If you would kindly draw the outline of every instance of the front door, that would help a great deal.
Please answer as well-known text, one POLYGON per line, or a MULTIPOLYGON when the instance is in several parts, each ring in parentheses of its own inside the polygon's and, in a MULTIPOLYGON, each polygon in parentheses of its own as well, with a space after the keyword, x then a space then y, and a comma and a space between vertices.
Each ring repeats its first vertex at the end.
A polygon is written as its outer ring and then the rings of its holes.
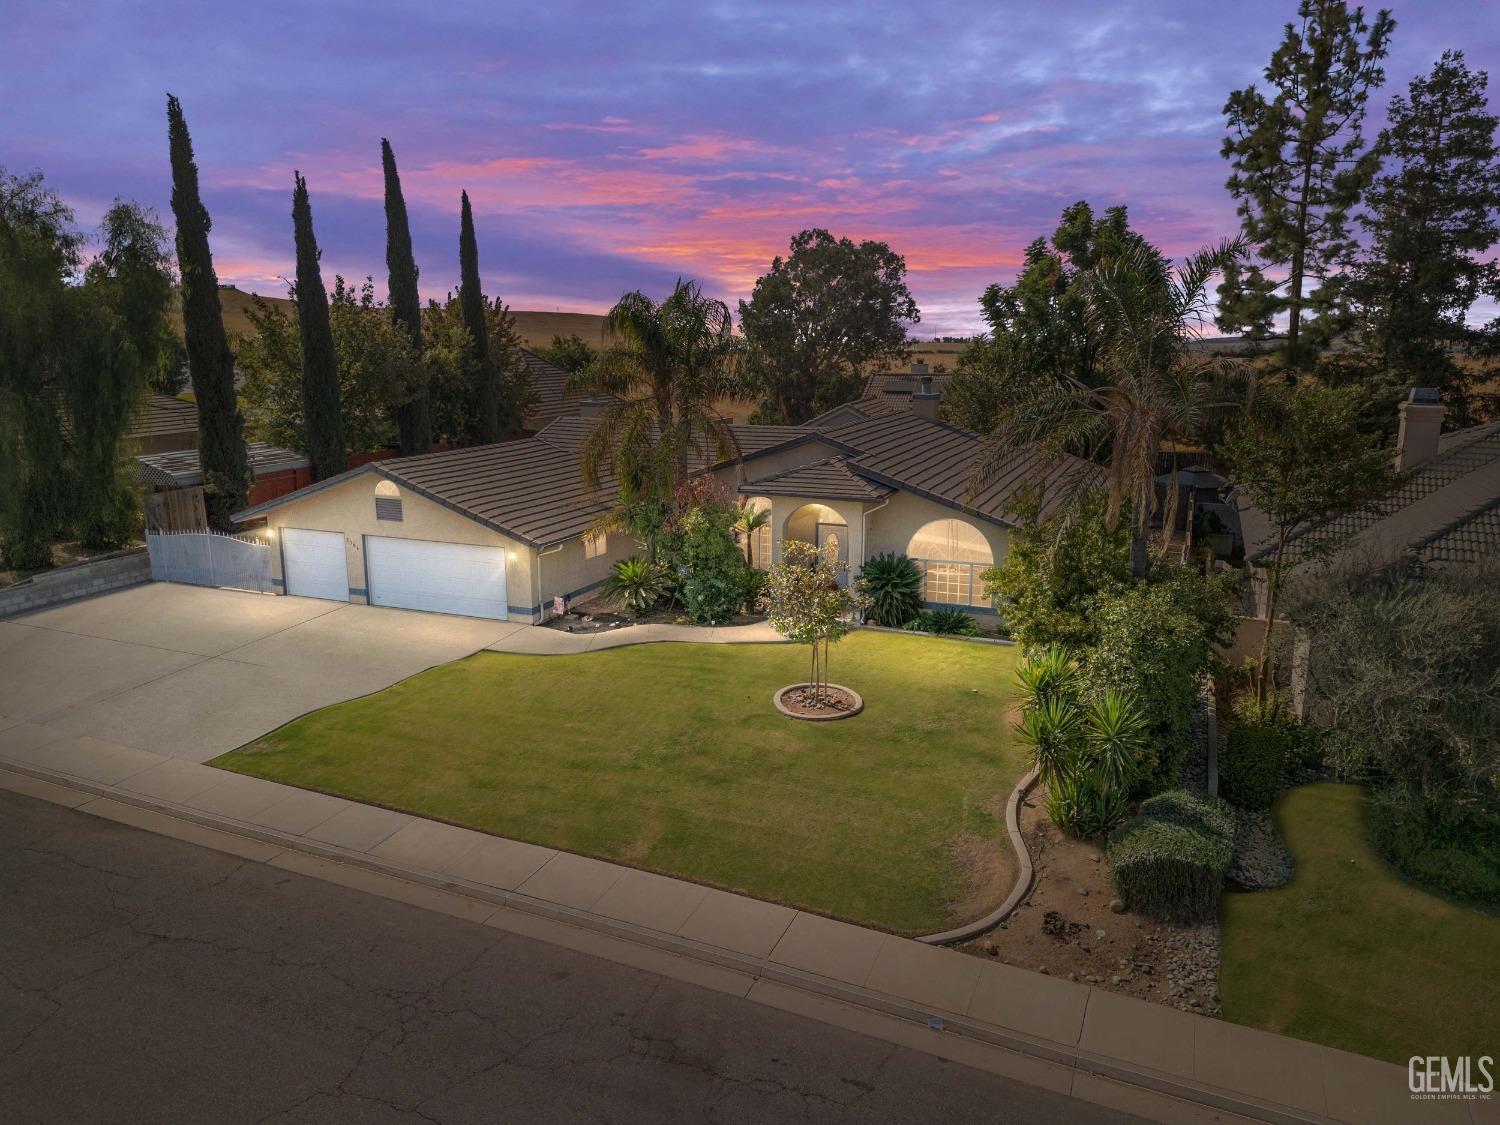
MULTIPOLYGON (((847 530, 846 525, 823 523, 819 522, 815 529, 815 546, 821 551, 831 544, 833 556, 842 561, 847 562, 847 548, 844 536, 847 530)), ((840 578, 840 585, 847 585, 848 574, 843 574, 840 578)))

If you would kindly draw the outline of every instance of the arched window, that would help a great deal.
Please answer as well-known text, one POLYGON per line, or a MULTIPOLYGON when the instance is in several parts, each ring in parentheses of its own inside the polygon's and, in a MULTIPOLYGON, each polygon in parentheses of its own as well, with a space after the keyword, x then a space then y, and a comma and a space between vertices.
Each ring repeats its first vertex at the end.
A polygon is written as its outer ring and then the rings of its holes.
POLYGON ((958 519, 941 519, 924 524, 911 538, 906 552, 924 573, 923 597, 926 602, 964 606, 985 606, 990 602, 984 595, 981 577, 984 570, 993 565, 993 553, 985 536, 974 526, 958 519))
POLYGON ((397 486, 389 480, 382 480, 377 483, 375 490, 375 513, 377 520, 400 522, 403 518, 401 494, 397 486))
POLYGON ((746 535, 742 534, 739 538, 748 564, 755 569, 768 569, 772 561, 771 501, 765 497, 750 497, 744 505, 745 512, 763 516, 760 525, 746 535))

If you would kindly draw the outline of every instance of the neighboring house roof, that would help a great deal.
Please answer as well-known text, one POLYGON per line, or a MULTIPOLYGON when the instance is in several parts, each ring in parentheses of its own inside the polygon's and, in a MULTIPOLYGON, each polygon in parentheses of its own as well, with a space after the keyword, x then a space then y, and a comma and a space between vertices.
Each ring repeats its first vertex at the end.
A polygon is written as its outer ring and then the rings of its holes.
POLYGON ((827 459, 792 468, 778 474, 741 484, 738 491, 750 495, 806 497, 823 499, 867 501, 882 500, 895 490, 860 476, 843 457, 827 459))
MULTIPOLYGON (((1018 451, 1001 458, 987 484, 971 497, 968 483, 984 455, 983 438, 948 424, 929 422, 910 413, 895 413, 825 432, 803 427, 771 426, 734 427, 746 460, 809 442, 837 449, 838 455, 754 482, 750 492, 782 487, 791 495, 866 500, 883 498, 899 488, 997 525, 1015 525, 1010 505, 1023 489, 1038 482, 1048 491, 1082 473, 1100 475, 1098 467, 1072 457, 1049 465, 1032 449, 1018 451)), ((377 462, 235 514, 236 521, 248 520, 364 473, 376 473, 510 537, 540 549, 581 536, 612 504, 616 484, 606 477, 597 491, 584 487, 578 451, 591 420, 572 418, 558 420, 533 438, 377 462)))
POLYGON ((575 411, 585 395, 567 389, 569 373, 525 348, 519 348, 518 352, 521 366, 528 376, 530 386, 535 395, 533 407, 528 416, 538 419, 552 419, 575 411))
MULTIPOLYGON (((1500 500, 1500 423, 1492 423, 1442 435, 1436 455, 1412 468, 1395 491, 1376 502, 1310 530, 1288 542, 1289 555, 1306 556, 1309 546, 1337 541, 1337 553, 1363 555, 1390 562, 1410 555, 1439 564, 1467 564, 1497 557, 1492 525, 1494 507, 1500 500)), ((1246 528, 1248 562, 1265 566, 1275 558, 1274 546, 1267 542, 1269 528, 1261 528, 1255 542, 1246 528)), ((1241 505, 1242 519, 1259 528, 1264 518, 1247 505, 1241 505)))
POLYGON ((127 434, 129 438, 139 439, 177 433, 197 433, 198 417, 196 404, 156 393, 150 393, 145 404, 135 418, 127 434))
POLYGON ((914 374, 906 372, 885 372, 873 374, 867 378, 860 397, 850 402, 839 405, 810 420, 809 425, 819 429, 826 429, 895 412, 910 412, 912 408, 912 396, 919 390, 923 378, 931 380, 932 389, 940 394, 945 393, 951 378, 951 373, 914 374))
POLYGON ((807 425, 820 431, 868 419, 874 416, 874 412, 865 410, 856 402, 842 404, 810 420, 807 425))
MULTIPOLYGON (((137 455, 137 476, 140 483, 147 486, 161 488, 185 487, 202 484, 203 480, 199 449, 137 455)), ((248 458, 254 478, 276 472, 309 467, 307 456, 261 442, 252 442, 247 445, 248 458)))

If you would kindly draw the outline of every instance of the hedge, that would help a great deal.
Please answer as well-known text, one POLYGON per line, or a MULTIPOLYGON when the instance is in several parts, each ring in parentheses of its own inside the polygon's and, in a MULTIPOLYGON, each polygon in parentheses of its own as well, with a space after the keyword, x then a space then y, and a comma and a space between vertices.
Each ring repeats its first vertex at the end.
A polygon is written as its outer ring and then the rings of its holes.
POLYGON ((1269 809, 1273 802, 1292 740, 1284 729, 1275 724, 1239 724, 1230 730, 1224 759, 1220 766, 1220 791, 1222 796, 1233 804, 1246 809, 1269 809))
POLYGON ((1183 923, 1199 923, 1215 919, 1223 882, 1232 854, 1234 830, 1233 814, 1221 803, 1187 791, 1171 791, 1142 803, 1140 814, 1111 835, 1108 850, 1113 887, 1127 908, 1164 920, 1183 923))

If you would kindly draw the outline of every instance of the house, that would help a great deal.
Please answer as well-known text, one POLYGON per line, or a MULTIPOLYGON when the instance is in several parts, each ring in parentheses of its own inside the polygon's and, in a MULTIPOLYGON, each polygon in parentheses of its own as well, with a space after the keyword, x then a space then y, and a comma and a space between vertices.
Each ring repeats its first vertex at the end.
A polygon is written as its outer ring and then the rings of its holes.
MULTIPOLYGON (((304 454, 259 442, 249 442, 247 446, 247 456, 252 475, 248 499, 250 503, 259 503, 312 484, 310 462, 304 454)), ((170 452, 137 454, 137 481, 149 491, 162 491, 200 486, 203 480, 199 451, 195 448, 170 452)))
MULTIPOLYGON (((1446 410, 1434 389, 1413 387, 1401 407, 1395 466, 1402 476, 1396 489, 1372 504, 1297 536, 1287 546, 1288 551, 1300 557, 1315 543, 1329 551, 1323 565, 1379 569, 1402 564, 1437 570, 1494 564, 1500 557, 1500 422, 1442 433, 1446 410)), ((1235 497, 1259 613, 1264 614, 1265 577, 1276 558, 1274 536, 1266 517, 1242 497, 1235 497)))
POLYGON ((150 393, 141 409, 136 415, 126 435, 126 439, 139 454, 152 454, 195 449, 198 443, 198 416, 196 404, 162 394, 150 393))
POLYGON ((911 364, 908 372, 886 372, 871 374, 866 381, 860 398, 831 409, 809 423, 820 428, 863 420, 889 413, 915 411, 920 413, 924 397, 934 405, 940 401, 951 376, 945 373, 931 374, 926 364, 919 361, 911 364))
MULTIPOLYGON (((279 545, 274 582, 284 593, 526 622, 541 622, 554 608, 598 590, 613 563, 637 551, 625 534, 592 532, 613 501, 611 480, 592 490, 583 483, 579 451, 591 430, 599 403, 585 400, 577 414, 561 417, 528 439, 371 463, 236 514, 240 522, 262 520, 279 545)), ((736 426, 740 458, 698 466, 771 517, 746 548, 757 567, 777 562, 788 538, 829 546, 856 571, 865 559, 882 552, 906 553, 923 569, 925 601, 984 616, 995 612, 982 591, 981 573, 1004 558, 1015 519, 1008 509, 1021 491, 1038 483, 1054 499, 1071 477, 1098 470, 1075 458, 1047 467, 1033 451, 1018 451, 1002 461, 979 490, 970 486, 985 450, 980 436, 936 420, 936 402, 928 418, 915 409, 826 426, 736 426)))
POLYGON ((520 368, 528 378, 534 398, 525 420, 528 429, 537 430, 560 418, 576 412, 583 396, 566 388, 570 374, 524 347, 516 350, 520 368))

